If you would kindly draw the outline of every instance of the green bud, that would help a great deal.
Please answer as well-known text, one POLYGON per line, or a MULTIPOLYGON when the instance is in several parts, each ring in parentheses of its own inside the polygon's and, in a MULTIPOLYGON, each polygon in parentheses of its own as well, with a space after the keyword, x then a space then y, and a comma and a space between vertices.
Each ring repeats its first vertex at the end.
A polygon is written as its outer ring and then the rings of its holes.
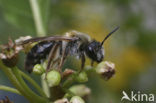
POLYGON ((96 70, 97 73, 99 74, 106 80, 110 79, 115 73, 115 64, 111 62, 105 61, 103 62, 101 62, 101 63, 97 65, 96 70))
POLYGON ((80 84, 82 85, 76 85, 72 86, 69 90, 74 94, 78 96, 79 96, 83 97, 88 95, 92 92, 91 91, 87 86, 80 84))
POLYGON ((70 101, 70 103, 85 103, 85 102, 81 97, 77 96, 73 96, 70 101))
POLYGON ((68 93, 67 92, 64 96, 64 98, 69 98, 73 96, 72 94, 68 93))
POLYGON ((61 80, 61 76, 59 72, 54 70, 53 70, 49 72, 48 71, 47 77, 47 81, 49 86, 52 87, 59 85, 61 80))
POLYGON ((36 64, 33 69, 33 73, 36 74, 40 75, 44 73, 45 71, 42 65, 40 64, 36 64))
POLYGON ((76 78, 76 82, 77 81, 81 83, 89 81, 88 80, 88 78, 86 72, 82 71, 83 72, 80 72, 76 78))

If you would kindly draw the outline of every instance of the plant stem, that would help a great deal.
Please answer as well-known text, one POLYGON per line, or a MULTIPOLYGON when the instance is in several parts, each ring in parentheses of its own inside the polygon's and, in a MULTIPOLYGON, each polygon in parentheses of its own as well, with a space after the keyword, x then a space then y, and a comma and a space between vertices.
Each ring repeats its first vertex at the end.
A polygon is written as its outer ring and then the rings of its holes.
POLYGON ((13 88, 2 85, 0 85, 0 90, 8 91, 14 93, 19 94, 17 95, 22 95, 18 90, 13 88))
POLYGON ((35 87, 40 94, 41 96, 46 97, 46 95, 40 87, 33 79, 23 72, 18 69, 19 73, 28 81, 35 87))
POLYGON ((50 98, 50 90, 45 79, 45 75, 42 75, 41 77, 41 81, 42 87, 48 98, 49 96, 50 98))
POLYGON ((30 2, 31 7, 34 19, 36 30, 38 35, 41 36, 45 36, 46 33, 43 23, 40 10, 38 2, 38 0, 29 0, 30 2))
POLYGON ((35 100, 36 103, 47 103, 47 100, 44 98, 39 96, 32 91, 26 84, 22 78, 19 72, 17 67, 13 67, 12 70, 17 79, 21 85, 25 90, 25 92, 26 92, 31 96, 33 100, 35 100))
POLYGON ((13 68, 9 68, 3 65, 2 61, 0 59, 0 67, 6 75, 10 81, 15 87, 18 91, 19 90, 20 93, 25 97, 32 103, 33 103, 33 98, 32 100, 30 95, 29 97, 29 93, 28 95, 26 91, 25 93, 25 91, 22 87, 19 82, 16 78, 14 74, 13 74, 11 70, 13 68))

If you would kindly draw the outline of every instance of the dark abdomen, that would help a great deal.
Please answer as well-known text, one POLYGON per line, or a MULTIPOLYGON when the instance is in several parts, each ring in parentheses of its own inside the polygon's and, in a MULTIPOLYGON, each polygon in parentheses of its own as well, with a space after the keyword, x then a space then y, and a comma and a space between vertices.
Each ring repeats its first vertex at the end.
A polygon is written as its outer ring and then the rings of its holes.
POLYGON ((40 61, 46 59, 46 57, 49 53, 51 49, 55 43, 55 41, 49 42, 44 42, 46 41, 42 42, 41 42, 37 44, 28 52, 25 63, 25 67, 26 71, 28 71, 30 74, 32 72, 32 68, 33 68, 35 64, 39 64, 42 62, 40 61))

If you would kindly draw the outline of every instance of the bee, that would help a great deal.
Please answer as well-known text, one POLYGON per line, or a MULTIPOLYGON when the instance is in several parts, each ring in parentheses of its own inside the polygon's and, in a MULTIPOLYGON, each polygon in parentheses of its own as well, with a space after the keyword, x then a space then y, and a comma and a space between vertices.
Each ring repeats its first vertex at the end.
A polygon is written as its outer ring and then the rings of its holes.
POLYGON ((34 65, 42 63, 46 58, 47 60, 47 64, 46 71, 49 71, 51 68, 56 67, 61 71, 61 69, 65 61, 68 56, 73 56, 79 59, 81 59, 81 69, 83 69, 85 64, 86 56, 91 59, 91 64, 92 66, 94 62, 100 63, 104 58, 104 50, 103 45, 104 43, 111 35, 112 34, 120 28, 118 27, 117 27, 105 37, 102 42, 97 41, 93 39, 88 35, 84 33, 76 31, 71 31, 64 34, 66 35, 62 36, 53 36, 41 37, 31 38, 27 40, 21 42, 20 44, 23 45, 31 43, 38 42, 35 46, 31 48, 26 57, 25 64, 25 70, 31 73, 34 66, 34 65))

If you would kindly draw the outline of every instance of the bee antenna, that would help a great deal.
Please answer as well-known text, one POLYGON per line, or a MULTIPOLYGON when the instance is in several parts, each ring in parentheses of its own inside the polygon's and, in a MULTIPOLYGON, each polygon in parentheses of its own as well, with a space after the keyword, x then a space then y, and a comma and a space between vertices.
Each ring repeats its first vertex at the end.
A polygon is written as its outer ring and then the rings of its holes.
POLYGON ((107 35, 101 43, 101 47, 104 43, 108 38, 109 37, 116 31, 119 29, 119 26, 117 27, 107 35))

